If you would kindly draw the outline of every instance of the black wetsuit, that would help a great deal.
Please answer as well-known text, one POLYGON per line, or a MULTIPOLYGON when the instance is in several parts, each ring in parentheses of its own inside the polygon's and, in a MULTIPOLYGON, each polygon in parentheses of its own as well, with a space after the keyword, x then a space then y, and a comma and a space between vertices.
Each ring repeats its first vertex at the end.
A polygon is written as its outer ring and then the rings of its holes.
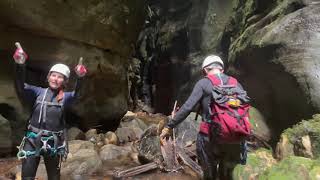
MULTIPOLYGON (((66 125, 64 117, 64 108, 71 105, 79 95, 80 81, 77 80, 75 91, 63 93, 63 98, 58 103, 57 98, 58 92, 49 88, 42 88, 25 83, 25 65, 16 65, 15 83, 18 96, 23 100, 24 104, 30 104, 32 108, 31 116, 28 120, 28 125, 26 137, 28 133, 38 134, 41 131, 39 138, 24 138, 23 151, 36 152, 38 147, 44 145, 40 138, 42 137, 46 138, 49 137, 50 132, 54 132, 55 136, 55 140, 49 140, 48 143, 50 147, 58 146, 62 147, 62 143, 66 143, 66 125)), ((27 156, 22 162, 22 179, 25 180, 34 179, 36 174, 40 159, 40 155, 43 156, 49 180, 53 180, 60 179, 60 169, 59 165, 62 154, 49 154, 49 152, 39 152, 34 155, 27 156)), ((65 155, 67 151, 67 143, 63 151, 65 155)))
MULTIPOLYGON (((233 145, 222 145, 216 144, 209 139, 208 135, 199 132, 196 143, 197 149, 197 154, 199 161, 204 173, 204 179, 213 179, 217 178, 218 168, 217 170, 217 165, 219 162, 219 166, 223 166, 222 160, 238 161, 240 154, 240 146, 232 144, 233 145), (231 148, 233 152, 228 152, 231 148)), ((196 105, 200 102, 202 113, 202 121, 210 119, 209 109, 212 98, 212 94, 213 86, 211 82, 208 78, 203 78, 196 83, 191 94, 187 100, 179 110, 176 114, 175 117, 168 122, 167 127, 172 128, 176 127, 180 123, 190 114, 196 105)), ((227 84, 229 78, 230 77, 224 74, 215 75, 222 80, 223 84, 227 84)), ((243 89, 239 82, 238 84, 239 88, 243 89)))

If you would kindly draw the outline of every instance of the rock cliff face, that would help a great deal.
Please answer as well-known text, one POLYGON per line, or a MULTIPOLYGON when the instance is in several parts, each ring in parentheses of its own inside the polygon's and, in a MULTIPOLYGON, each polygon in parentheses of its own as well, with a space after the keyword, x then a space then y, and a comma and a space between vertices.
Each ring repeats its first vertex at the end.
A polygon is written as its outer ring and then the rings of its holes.
POLYGON ((233 1, 214 0, 194 1, 180 1, 153 1, 150 4, 150 9, 153 15, 150 19, 151 23, 146 27, 146 31, 142 32, 142 36, 146 36, 147 43, 154 43, 155 45, 140 46, 140 53, 149 52, 149 56, 154 65, 150 68, 152 72, 150 78, 153 85, 154 106, 158 111, 168 113, 175 100, 178 99, 180 104, 185 100, 191 91, 193 86, 200 76, 202 71, 198 70, 203 59, 206 55, 213 52, 217 52, 223 33, 225 27, 228 23, 232 13, 233 1), (152 38, 152 42, 147 40, 152 38), (150 35, 149 31, 154 32, 150 35))
POLYGON ((266 118, 271 129, 273 136, 277 138, 282 130, 294 124, 303 118, 308 117, 320 109, 319 102, 319 54, 317 50, 319 46, 319 13, 320 4, 316 1, 288 0, 274 0, 270 1, 252 0, 246 1, 238 0, 230 1, 209 0, 205 1, 191 1, 175 2, 157 1, 149 6, 161 15, 153 21, 158 32, 155 41, 157 45, 153 50, 156 64, 153 69, 154 104, 157 110, 168 113, 176 98, 182 104, 191 91, 194 84, 201 77, 200 66, 205 56, 212 53, 220 55, 226 64, 227 73, 237 77, 252 97, 254 106, 258 108, 266 118))
MULTIPOLYGON (((71 111, 72 117, 71 121, 80 123, 82 128, 99 125, 109 125, 113 123, 112 121, 119 120, 127 110, 127 96, 128 92, 127 83, 127 68, 128 60, 133 50, 132 46, 135 42, 139 31, 144 21, 144 0, 101 1, 97 0, 93 1, 55 0, 33 1, 15 1, 5 0, 0 2, 0 18, 2 22, 0 29, 1 43, 0 41, 1 57, 1 85, 6 93, 1 93, 1 103, 5 104, 21 112, 21 108, 13 89, 13 62, 11 55, 14 50, 14 42, 19 41, 28 54, 30 58, 27 63, 27 82, 31 84, 45 86, 46 76, 50 66, 58 62, 64 63, 70 66, 71 70, 75 66, 80 56, 84 57, 84 62, 88 67, 89 72, 83 84, 81 103, 77 103, 71 111)), ((74 85, 75 75, 72 73, 68 89, 72 90, 74 85)))
POLYGON ((257 108, 261 110, 271 121, 269 123, 274 131, 274 136, 278 136, 281 131, 287 127, 297 122, 304 117, 310 117, 312 113, 319 110, 319 97, 318 90, 319 86, 318 77, 318 66, 319 53, 315 50, 319 48, 319 31, 320 27, 318 22, 319 18, 319 4, 317 3, 289 0, 287 1, 274 1, 268 5, 257 1, 239 2, 237 10, 240 16, 235 16, 231 21, 231 30, 226 28, 225 35, 229 35, 230 45, 226 51, 228 52, 228 61, 230 65, 229 71, 239 77, 249 92, 257 108), (269 9, 263 8, 267 5, 269 9))
POLYGON ((319 149, 320 117, 318 113, 311 118, 313 119, 304 120, 290 128, 286 129, 281 135, 281 138, 277 145, 275 153, 276 159, 272 156, 272 151, 261 149, 249 153, 247 166, 237 165, 233 172, 233 179, 257 179, 261 180, 268 179, 316 179, 320 177, 319 156, 319 149))

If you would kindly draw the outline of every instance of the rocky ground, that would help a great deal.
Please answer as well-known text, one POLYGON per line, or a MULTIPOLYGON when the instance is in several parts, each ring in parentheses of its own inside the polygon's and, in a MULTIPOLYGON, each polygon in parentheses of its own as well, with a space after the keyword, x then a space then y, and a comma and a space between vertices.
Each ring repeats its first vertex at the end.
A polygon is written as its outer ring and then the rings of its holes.
MULTIPOLYGON (((118 129, 114 132, 102 132, 96 129, 91 129, 84 133, 80 129, 73 127, 69 129, 69 147, 70 151, 66 162, 62 163, 62 179, 112 179, 115 173, 129 168, 134 167, 151 162, 158 162, 163 160, 160 147, 159 133, 169 118, 161 114, 149 114, 141 112, 135 113, 129 111, 122 119, 118 129)), ((240 165, 236 166, 232 175, 235 180, 250 179, 320 179, 320 165, 319 161, 320 153, 319 149, 320 135, 320 115, 314 115, 312 119, 302 121, 298 124, 292 127, 287 129, 283 132, 274 152, 266 144, 261 142, 261 139, 250 142, 250 150, 246 166, 240 165)), ((199 127, 199 120, 195 122, 195 114, 191 113, 185 121, 177 127, 176 131, 177 143, 183 147, 194 144, 197 131, 199 127)), ((134 176, 132 179, 142 180, 147 179, 191 179, 199 179, 196 173, 186 166, 183 166, 183 170, 176 173, 166 173, 160 170, 159 168, 140 175, 134 176)), ((5 179, 19 179, 21 172, 21 163, 15 158, 0 159, 0 178, 5 179)), ((251 109, 251 121, 254 130, 254 134, 259 137, 267 137, 268 133, 260 128, 265 126, 260 121, 258 110, 251 109)), ((40 179, 46 179, 46 171, 43 162, 41 162, 38 169, 37 176, 40 179)))
MULTIPOLYGON (((69 154, 66 162, 62 163, 61 174, 63 179, 100 179, 102 178, 109 179, 113 176, 114 172, 123 170, 153 161, 162 161, 159 137, 160 130, 167 121, 167 117, 161 114, 152 114, 128 112, 122 119, 119 128, 114 132, 107 132, 103 133, 96 129, 91 129, 84 133, 80 129, 73 127, 69 129, 69 154)), ((165 179, 169 176, 178 179, 197 179, 195 174, 189 168, 185 168, 185 172, 172 174, 162 173, 159 169, 143 175, 139 175, 134 178, 135 179, 165 179)), ((197 123, 193 123, 195 114, 192 114, 183 124, 180 129, 177 129, 177 135, 184 138, 178 141, 184 144, 194 142, 197 128, 197 123)), ((3 159, 0 171, 0 176, 7 179, 19 177, 21 173, 21 163, 14 157, 9 159, 3 159)), ((45 163, 41 162, 37 172, 38 179, 46 179, 45 163)))

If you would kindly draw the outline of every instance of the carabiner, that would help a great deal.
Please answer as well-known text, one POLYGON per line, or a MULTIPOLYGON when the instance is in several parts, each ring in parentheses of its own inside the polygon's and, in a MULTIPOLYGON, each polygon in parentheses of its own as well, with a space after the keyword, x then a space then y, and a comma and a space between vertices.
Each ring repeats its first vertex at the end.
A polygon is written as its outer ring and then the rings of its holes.
POLYGON ((23 150, 20 150, 17 154, 17 156, 18 160, 25 159, 27 156, 27 152, 23 150))

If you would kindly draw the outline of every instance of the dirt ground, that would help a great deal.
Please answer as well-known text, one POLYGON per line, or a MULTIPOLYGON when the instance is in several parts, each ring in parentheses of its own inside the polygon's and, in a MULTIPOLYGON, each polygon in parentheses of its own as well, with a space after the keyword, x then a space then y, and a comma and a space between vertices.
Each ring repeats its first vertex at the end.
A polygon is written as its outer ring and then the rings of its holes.
POLYGON ((0 159, 0 180, 5 179, 15 179, 11 176, 10 178, 10 175, 8 173, 10 169, 20 164, 21 162, 15 157, 11 158, 6 158, 0 159))

